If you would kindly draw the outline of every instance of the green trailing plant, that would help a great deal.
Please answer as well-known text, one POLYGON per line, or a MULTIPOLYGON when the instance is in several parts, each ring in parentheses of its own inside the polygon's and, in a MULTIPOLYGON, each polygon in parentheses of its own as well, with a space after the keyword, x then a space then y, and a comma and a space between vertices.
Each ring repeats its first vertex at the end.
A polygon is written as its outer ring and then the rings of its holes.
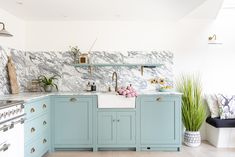
POLYGON ((177 81, 176 86, 177 90, 182 93, 183 93, 182 98, 182 120, 184 125, 186 129, 186 131, 199 131, 200 128, 206 117, 206 113, 205 106, 202 95, 202 87, 201 82, 198 76, 192 75, 182 75, 177 81))
POLYGON ((55 87, 57 90, 58 92, 58 85, 54 83, 54 80, 59 80, 57 79, 62 76, 57 75, 53 75, 52 77, 48 77, 44 75, 40 75, 38 78, 39 83, 43 86, 44 90, 46 86, 48 86, 55 87))

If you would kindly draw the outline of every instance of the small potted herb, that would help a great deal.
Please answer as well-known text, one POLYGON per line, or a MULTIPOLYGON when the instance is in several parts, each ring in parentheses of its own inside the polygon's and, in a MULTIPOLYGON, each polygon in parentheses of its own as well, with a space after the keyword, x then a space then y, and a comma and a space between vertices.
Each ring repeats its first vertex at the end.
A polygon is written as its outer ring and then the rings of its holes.
POLYGON ((73 46, 75 47, 70 46, 69 49, 70 47, 70 52, 72 53, 74 61, 74 64, 77 64, 78 62, 78 60, 77 59, 80 52, 80 48, 79 50, 78 46, 73 46))
POLYGON ((62 76, 57 75, 53 75, 52 77, 48 77, 44 75, 40 75, 38 78, 38 80, 41 86, 44 88, 45 92, 51 92, 54 86, 58 92, 58 85, 54 83, 54 80, 59 80, 57 79, 62 76))

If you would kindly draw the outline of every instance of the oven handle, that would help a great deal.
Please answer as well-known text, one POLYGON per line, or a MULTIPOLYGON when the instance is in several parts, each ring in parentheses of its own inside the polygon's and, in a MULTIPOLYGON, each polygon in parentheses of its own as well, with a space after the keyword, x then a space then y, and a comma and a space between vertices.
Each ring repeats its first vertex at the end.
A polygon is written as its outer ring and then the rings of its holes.
POLYGON ((4 126, 0 128, 0 133, 1 131, 6 132, 8 129, 9 125, 4 125, 4 126))
POLYGON ((8 150, 8 149, 10 146, 10 144, 2 144, 4 145, 0 148, 0 152, 3 151, 3 152, 7 150, 8 150))
POLYGON ((18 116, 9 120, 10 121, 11 120, 12 122, 12 120, 21 118, 20 120, 14 121, 10 124, 8 125, 4 125, 4 126, 0 128, 0 133, 1 131, 5 132, 9 130, 10 129, 14 128, 14 125, 19 123, 23 124, 25 122, 26 118, 22 118, 23 117, 25 117, 25 114, 18 116))
POLYGON ((2 122, 0 124, 1 125, 5 123, 19 118, 24 117, 27 115, 25 113, 21 115, 15 117, 2 122))
POLYGON ((12 122, 13 125, 14 123, 14 125, 19 123, 22 124, 25 122, 26 118, 21 118, 20 120, 12 122))

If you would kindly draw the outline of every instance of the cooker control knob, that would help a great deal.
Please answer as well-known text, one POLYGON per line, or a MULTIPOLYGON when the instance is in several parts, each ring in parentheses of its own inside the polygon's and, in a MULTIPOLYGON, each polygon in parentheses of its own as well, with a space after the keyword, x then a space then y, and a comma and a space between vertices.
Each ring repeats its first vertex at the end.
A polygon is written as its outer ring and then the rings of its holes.
POLYGON ((12 113, 12 111, 8 111, 7 113, 8 117, 10 117, 12 113))
POLYGON ((18 113, 19 111, 19 109, 16 109, 15 112, 18 113))
POLYGON ((4 114, 5 113, 0 113, 0 119, 3 118, 4 114))
POLYGON ((6 118, 7 114, 7 112, 4 112, 3 115, 4 118, 6 118))

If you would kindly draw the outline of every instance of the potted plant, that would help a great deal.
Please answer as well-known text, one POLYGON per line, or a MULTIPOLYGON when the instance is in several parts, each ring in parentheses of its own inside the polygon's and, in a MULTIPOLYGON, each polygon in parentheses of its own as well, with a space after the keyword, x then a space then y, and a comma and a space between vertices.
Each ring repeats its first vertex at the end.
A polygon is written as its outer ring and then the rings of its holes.
POLYGON ((72 53, 74 61, 74 64, 77 64, 78 63, 78 59, 77 61, 78 57, 78 56, 80 52, 80 48, 79 50, 78 46, 73 46, 75 47, 70 46, 69 49, 70 47, 70 52, 72 53))
POLYGON ((192 75, 182 75, 177 82, 176 87, 177 85, 177 90, 182 93, 183 93, 182 98, 182 120, 186 130, 184 134, 184 143, 188 146, 195 147, 200 145, 201 143, 201 136, 199 130, 206 117, 206 112, 204 103, 202 95, 202 88, 201 83, 199 77, 192 75))
POLYGON ((57 75, 53 75, 52 77, 47 77, 44 75, 40 75, 38 78, 40 85, 44 88, 45 92, 51 92, 54 86, 58 92, 58 88, 57 84, 54 83, 54 79, 55 80, 59 79, 57 78, 61 76, 57 75))

